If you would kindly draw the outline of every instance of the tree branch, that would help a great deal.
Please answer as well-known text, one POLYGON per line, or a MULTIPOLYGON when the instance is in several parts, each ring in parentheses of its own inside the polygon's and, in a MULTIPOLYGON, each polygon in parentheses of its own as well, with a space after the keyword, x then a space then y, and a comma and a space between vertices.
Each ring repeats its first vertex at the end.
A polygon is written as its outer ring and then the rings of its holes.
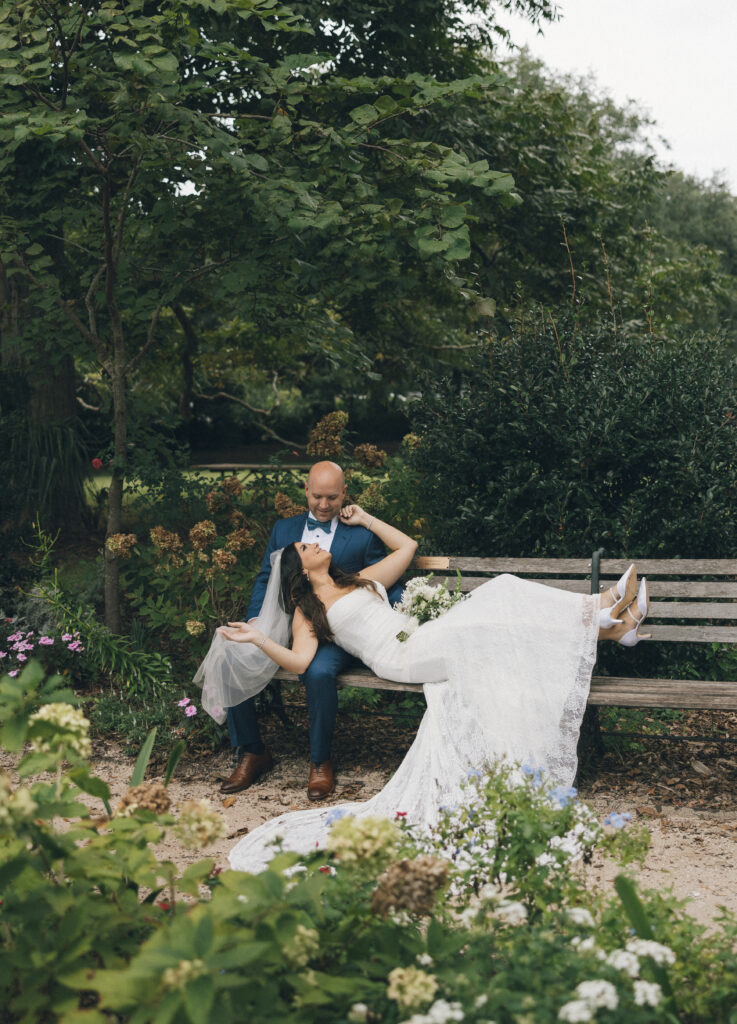
MULTIPOLYGON (((273 410, 266 410, 255 407, 243 399, 223 391, 221 391, 212 395, 208 395, 200 392, 194 392, 192 396, 204 400, 214 400, 220 398, 224 398, 237 404, 245 408, 259 416, 263 415, 268 416, 273 410)), ((278 434, 270 427, 259 418, 258 423, 259 428, 271 438, 289 446, 300 449, 306 449, 306 444, 302 444, 289 439, 284 438, 278 434)))
POLYGON ((119 259, 122 241, 122 236, 124 224, 127 212, 127 205, 133 185, 144 155, 140 153, 132 168, 127 181, 122 198, 120 211, 117 218, 115 233, 113 251, 116 264, 119 259))
MULTIPOLYGON (((126 375, 149 349, 153 343, 161 312, 168 300, 168 295, 164 295, 159 302, 150 320, 146 341, 136 354, 129 360, 125 368, 126 375)), ((228 259, 205 265, 191 272, 187 278, 185 284, 189 284, 201 276, 228 264, 231 260, 230 256, 228 259)), ((182 270, 173 279, 167 293, 171 294, 175 282, 185 274, 182 270)))

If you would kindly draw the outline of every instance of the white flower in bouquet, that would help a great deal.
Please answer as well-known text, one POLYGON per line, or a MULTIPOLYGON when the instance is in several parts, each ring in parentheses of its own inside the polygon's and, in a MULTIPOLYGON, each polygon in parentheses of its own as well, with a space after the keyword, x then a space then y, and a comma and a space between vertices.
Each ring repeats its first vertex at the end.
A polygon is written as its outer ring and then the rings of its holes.
POLYGON ((401 641, 407 640, 409 636, 419 625, 437 618, 449 610, 454 605, 469 596, 461 592, 461 580, 459 572, 455 591, 449 591, 444 583, 433 585, 429 583, 430 577, 416 577, 408 581, 403 591, 401 601, 394 607, 410 619, 409 630, 400 632, 396 637, 401 641))

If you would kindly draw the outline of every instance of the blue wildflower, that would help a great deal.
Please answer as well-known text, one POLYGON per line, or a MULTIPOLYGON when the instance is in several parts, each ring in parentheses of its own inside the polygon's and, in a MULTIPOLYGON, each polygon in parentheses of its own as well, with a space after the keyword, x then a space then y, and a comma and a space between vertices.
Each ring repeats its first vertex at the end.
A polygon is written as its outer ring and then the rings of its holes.
POLYGON ((341 819, 343 817, 349 812, 340 808, 333 808, 330 812, 326 818, 326 824, 330 825, 341 819))
POLYGON ((613 812, 604 818, 604 825, 609 825, 617 829, 620 829, 624 827, 627 821, 631 819, 631 812, 625 812, 621 814, 616 812, 613 812))

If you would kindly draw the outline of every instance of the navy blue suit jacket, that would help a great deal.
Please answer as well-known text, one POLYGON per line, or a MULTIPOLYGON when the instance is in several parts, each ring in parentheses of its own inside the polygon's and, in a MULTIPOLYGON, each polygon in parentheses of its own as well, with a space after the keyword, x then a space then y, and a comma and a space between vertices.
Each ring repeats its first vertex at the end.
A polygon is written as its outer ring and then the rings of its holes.
MULTIPOLYGON (((386 554, 386 549, 379 539, 370 531, 360 526, 349 526, 339 521, 336 527, 336 533, 331 546, 332 562, 345 572, 356 572, 381 560, 386 554)), ((301 539, 306 519, 306 512, 276 522, 271 534, 260 570, 255 582, 246 616, 247 621, 258 615, 261 609, 271 569, 270 556, 275 551, 301 539)), ((392 603, 400 600, 402 587, 396 583, 389 591, 389 598, 392 603)))

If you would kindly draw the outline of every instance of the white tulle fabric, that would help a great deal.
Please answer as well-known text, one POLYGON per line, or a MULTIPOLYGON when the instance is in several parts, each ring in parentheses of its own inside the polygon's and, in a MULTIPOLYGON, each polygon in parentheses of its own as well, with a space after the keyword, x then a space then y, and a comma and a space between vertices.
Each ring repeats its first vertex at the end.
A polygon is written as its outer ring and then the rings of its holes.
MULTIPOLYGON (((504 574, 484 584, 440 618, 421 626, 402 644, 395 636, 407 626, 406 617, 390 607, 382 589, 382 598, 365 589, 352 591, 329 608, 328 617, 337 642, 387 680, 421 682, 428 707, 412 745, 394 776, 380 792, 366 802, 341 804, 340 810, 359 816, 393 816, 403 811, 409 823, 430 826, 437 822, 440 808, 458 803, 468 771, 481 768, 502 757, 541 768, 561 784, 571 784, 575 774, 577 741, 595 659, 598 624, 599 597, 573 594, 504 574)), ((280 840, 283 849, 304 852, 323 846, 336 805, 279 815, 240 841, 230 853, 231 867, 256 873, 273 857, 275 840, 280 840)))
MULTIPOLYGON (((262 691, 278 669, 278 665, 253 644, 245 644, 229 641, 216 632, 206 656, 193 677, 193 682, 202 687, 202 708, 221 725, 226 721, 226 709, 237 705, 262 691)), ((260 613, 253 621, 254 627, 284 647, 290 644, 291 618, 282 607, 280 596, 280 565, 283 548, 271 554, 271 571, 260 613)))

